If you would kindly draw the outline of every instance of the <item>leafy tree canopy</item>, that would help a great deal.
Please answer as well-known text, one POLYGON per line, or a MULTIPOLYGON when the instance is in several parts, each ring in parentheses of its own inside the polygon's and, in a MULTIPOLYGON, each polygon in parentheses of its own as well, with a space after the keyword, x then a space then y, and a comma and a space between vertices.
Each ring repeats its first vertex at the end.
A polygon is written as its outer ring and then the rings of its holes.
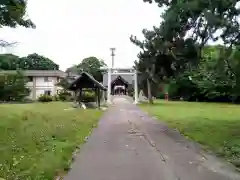
MULTIPOLYGON (((138 40, 135 36, 131 36, 130 40, 141 49, 141 51, 138 56, 139 62, 135 64, 135 68, 141 69, 142 74, 145 74, 149 82, 159 80, 163 77, 174 78, 182 77, 186 72, 190 72, 194 69, 198 69, 198 71, 209 73, 204 67, 209 66, 212 62, 206 60, 205 54, 206 56, 207 49, 203 50, 206 45, 209 41, 214 41, 221 40, 223 43, 223 47, 217 47, 222 50, 212 53, 210 59, 217 63, 221 63, 216 66, 224 68, 230 78, 236 83, 238 79, 235 67, 238 64, 235 57, 238 55, 238 47, 240 40, 240 26, 239 21, 240 11, 240 7, 237 0, 225 1, 227 0, 212 0, 208 1, 202 0, 182 0, 178 1, 174 0, 155 0, 159 7, 165 7, 166 11, 162 15, 163 20, 159 27, 155 27, 151 30, 143 30, 144 40, 142 41, 138 40), (212 56, 215 53, 215 57, 212 56)), ((143 0, 152 4, 153 0, 143 0)))
POLYGON ((25 0, 1 0, 0 3, 0 27, 7 26, 15 28, 15 27, 19 25, 24 27, 31 28, 35 28, 35 25, 30 19, 26 18, 26 11, 27 1, 25 0))
POLYGON ((20 58, 19 68, 21 69, 32 70, 59 70, 59 65, 58 65, 48 58, 34 53, 22 58, 20 58))
POLYGON ((35 53, 33 54, 31 54, 25 57, 20 57, 10 54, 4 54, 0 55, 0 70, 15 70, 19 69, 26 70, 59 70, 59 65, 58 65, 48 58, 44 57, 35 53))
POLYGON ((103 77, 103 70, 101 68, 106 66, 105 62, 104 61, 92 56, 93 57, 89 57, 82 60, 82 62, 77 65, 74 65, 66 70, 66 72, 76 73, 78 74, 82 72, 86 72, 90 74, 97 80, 101 82, 103 77))
POLYGON ((76 66, 78 65, 74 65, 66 69, 67 74, 69 72, 70 72, 74 74, 79 74, 80 71, 78 67, 76 66))

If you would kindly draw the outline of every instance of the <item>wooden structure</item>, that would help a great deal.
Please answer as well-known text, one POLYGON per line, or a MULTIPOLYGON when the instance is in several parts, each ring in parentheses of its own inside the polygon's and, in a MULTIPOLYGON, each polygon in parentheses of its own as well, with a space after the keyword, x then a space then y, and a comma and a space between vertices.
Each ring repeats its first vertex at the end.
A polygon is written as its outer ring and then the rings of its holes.
POLYGON ((112 91, 111 89, 113 95, 118 94, 122 94, 126 95, 128 86, 129 86, 128 82, 119 75, 118 75, 116 79, 111 82, 111 87, 112 91))
POLYGON ((106 91, 107 89, 99 82, 92 76, 89 74, 85 72, 81 73, 79 77, 78 77, 72 82, 71 83, 68 89, 75 92, 75 94, 79 103, 82 102, 82 96, 83 90, 87 89, 88 90, 90 89, 95 91, 96 97, 96 102, 98 107, 100 107, 101 91, 106 91))
POLYGON ((123 75, 131 77, 133 77, 134 87, 134 104, 138 104, 138 74, 137 70, 126 68, 128 69, 113 68, 109 68, 108 66, 107 71, 108 69, 107 84, 107 89, 108 87, 107 94, 107 100, 108 104, 109 104, 113 103, 111 101, 112 89, 111 85, 112 79, 112 75, 121 75, 119 76, 123 75), (126 72, 117 72, 119 71, 128 71, 126 72))

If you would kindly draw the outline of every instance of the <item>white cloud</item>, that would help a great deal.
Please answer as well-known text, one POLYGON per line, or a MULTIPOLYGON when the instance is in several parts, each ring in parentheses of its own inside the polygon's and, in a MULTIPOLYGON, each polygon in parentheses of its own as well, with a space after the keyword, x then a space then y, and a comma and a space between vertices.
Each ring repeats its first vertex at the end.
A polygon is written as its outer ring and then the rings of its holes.
POLYGON ((150 5, 145 3, 141 0, 119 0, 115 1, 107 0, 87 0, 83 1, 79 0, 43 0, 39 1, 35 0, 28 0, 28 11, 29 17, 33 20, 37 27, 36 29, 27 29, 20 27, 16 29, 4 28, 0 30, 0 38, 10 41, 16 41, 20 43, 14 48, 14 52, 20 56, 35 52, 47 56, 60 65, 60 69, 65 69, 73 64, 77 64, 84 58, 90 56, 95 56, 104 59, 108 65, 111 61, 110 52, 109 47, 116 47, 115 67, 131 67, 133 62, 136 58, 139 49, 132 44, 129 39, 131 34, 141 37, 141 32, 143 28, 150 28, 154 25, 159 25, 161 10, 155 5, 150 5))

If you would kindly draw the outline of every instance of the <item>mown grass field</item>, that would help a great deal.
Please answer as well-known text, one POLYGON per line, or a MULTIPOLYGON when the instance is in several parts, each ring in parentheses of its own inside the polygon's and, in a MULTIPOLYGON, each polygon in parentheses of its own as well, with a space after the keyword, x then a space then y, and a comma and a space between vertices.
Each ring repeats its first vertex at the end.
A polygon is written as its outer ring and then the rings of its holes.
POLYGON ((171 128, 176 128, 183 134, 187 137, 192 139, 201 144, 207 149, 211 150, 220 156, 224 156, 234 164, 240 168, 240 105, 209 103, 180 102, 169 102, 157 100, 154 105, 145 104, 141 104, 140 107, 144 110, 148 112, 152 115, 156 117, 160 120, 166 122, 171 128))
POLYGON ((71 161, 72 154, 79 145, 84 142, 85 138, 91 132, 92 128, 96 126, 98 121, 102 114, 101 110, 83 110, 79 109, 73 110, 63 110, 72 106, 68 103, 58 102, 53 102, 51 103, 46 103, 26 104, 22 105, 18 104, 0 105, 0 178, 9 179, 40 180, 52 180, 56 175, 58 173, 68 169, 71 161))

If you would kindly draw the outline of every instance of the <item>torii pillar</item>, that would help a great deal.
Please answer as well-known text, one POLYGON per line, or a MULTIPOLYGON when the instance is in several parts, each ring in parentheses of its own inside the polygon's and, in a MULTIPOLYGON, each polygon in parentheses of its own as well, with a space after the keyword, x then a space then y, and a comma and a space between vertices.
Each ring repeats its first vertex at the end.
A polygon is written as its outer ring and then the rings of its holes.
POLYGON ((134 90, 135 94, 134 99, 134 104, 138 104, 139 100, 138 99, 138 79, 137 70, 135 70, 134 73, 134 90))
POLYGON ((112 69, 110 68, 108 68, 108 83, 107 98, 107 103, 109 104, 113 103, 111 101, 111 83, 112 69))

